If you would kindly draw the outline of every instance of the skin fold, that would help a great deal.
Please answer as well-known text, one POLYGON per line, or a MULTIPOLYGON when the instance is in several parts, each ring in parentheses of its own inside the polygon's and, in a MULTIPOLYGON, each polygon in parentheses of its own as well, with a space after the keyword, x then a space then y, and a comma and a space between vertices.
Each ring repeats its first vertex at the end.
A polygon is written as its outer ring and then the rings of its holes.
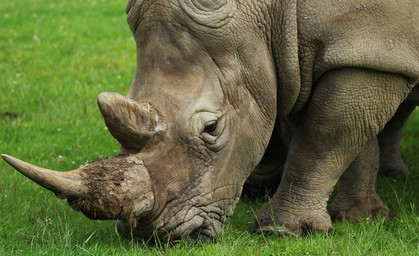
POLYGON ((247 178, 269 172, 274 180, 269 186, 278 186, 270 201, 255 217, 252 228, 258 232, 300 235, 312 230, 332 231, 331 217, 355 219, 379 213, 390 218, 388 209, 375 192, 374 186, 379 164, 379 147, 377 136, 396 113, 403 101, 410 97, 416 105, 415 93, 419 79, 419 6, 413 1, 312 1, 198 0, 130 0, 127 6, 127 20, 137 44, 137 68, 127 96, 104 92, 98 96, 98 104, 109 130, 122 146, 119 154, 109 160, 62 175, 32 166, 6 155, 4 159, 25 175, 67 200, 72 207, 91 218, 117 219, 119 233, 128 237, 145 238, 155 235, 165 238, 214 239, 221 234, 222 227, 232 214, 247 178), (327 209, 327 200, 338 181, 341 189, 335 202, 327 209), (69 180, 71 185, 60 186, 69 180))

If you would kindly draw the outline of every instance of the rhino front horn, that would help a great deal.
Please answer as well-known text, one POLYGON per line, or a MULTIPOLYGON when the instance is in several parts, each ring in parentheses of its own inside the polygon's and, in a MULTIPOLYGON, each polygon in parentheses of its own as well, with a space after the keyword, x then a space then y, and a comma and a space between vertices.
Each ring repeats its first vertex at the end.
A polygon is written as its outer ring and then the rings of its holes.
POLYGON ((2 158, 9 164, 21 173, 38 184, 54 192, 58 198, 63 199, 70 198, 76 198, 85 195, 88 191, 87 187, 84 185, 83 180, 77 170, 66 172, 60 172, 47 169, 43 168, 27 163, 16 158, 5 154, 1 154, 2 158))
POLYGON ((126 148, 135 149, 141 149, 146 143, 150 141, 158 134, 164 131, 166 127, 159 116, 159 114, 150 104, 140 103, 116 93, 105 92, 98 95, 97 100, 99 108, 104 118, 106 124, 113 137, 117 139, 120 144, 126 148))

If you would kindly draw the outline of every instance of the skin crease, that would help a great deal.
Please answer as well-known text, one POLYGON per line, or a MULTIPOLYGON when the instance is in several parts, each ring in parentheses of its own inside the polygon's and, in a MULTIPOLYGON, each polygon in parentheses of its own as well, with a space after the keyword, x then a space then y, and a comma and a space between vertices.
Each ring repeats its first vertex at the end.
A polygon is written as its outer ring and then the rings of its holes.
POLYGON ((374 185, 379 161, 377 135, 391 119, 402 102, 417 89, 419 78, 419 6, 413 1, 334 1, 176 0, 130 0, 127 6, 127 20, 137 44, 137 68, 127 97, 105 94, 98 97, 99 106, 111 133, 121 144, 120 153, 108 162, 99 162, 98 167, 115 171, 110 181, 94 168, 79 170, 88 181, 89 191, 77 198, 68 198, 70 205, 92 218, 118 219, 118 231, 126 237, 147 238, 154 234, 160 237, 175 239, 181 237, 195 241, 200 235, 203 239, 219 237, 223 224, 232 215, 246 179, 254 169, 270 172, 278 168, 283 169, 281 183, 270 201, 256 216, 252 229, 259 232, 301 235, 310 230, 332 231, 330 212, 335 218, 347 214, 356 218, 382 211, 389 219, 388 209, 376 195, 374 185), (327 201, 338 179, 343 188, 336 202, 327 210, 327 201), (115 177, 121 177, 125 185, 146 184, 125 190, 115 177), (108 187, 108 193, 102 194, 100 187, 108 187), (96 206, 88 205, 91 198, 95 199, 96 206), (148 120, 146 129, 139 120, 148 120), (151 194, 146 200, 139 195, 151 194), (122 169, 130 171, 124 177, 122 169), (156 129, 159 122, 164 128, 156 129), (100 184, 92 184, 96 179, 100 184))

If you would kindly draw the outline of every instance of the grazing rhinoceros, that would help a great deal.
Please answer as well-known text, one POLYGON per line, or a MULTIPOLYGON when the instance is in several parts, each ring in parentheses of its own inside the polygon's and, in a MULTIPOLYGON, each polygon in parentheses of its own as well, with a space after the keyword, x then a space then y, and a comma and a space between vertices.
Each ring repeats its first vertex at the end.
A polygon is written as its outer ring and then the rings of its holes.
MULTIPOLYGON (((254 228, 263 232, 300 232, 304 230, 331 230, 332 224, 327 209, 327 199, 342 175, 340 188, 343 193, 330 210, 334 212, 350 212, 346 198, 359 190, 368 194, 372 169, 376 168, 378 145, 376 137, 409 94, 414 95, 419 79, 419 6, 416 1, 326 1, 186 0, 130 0, 127 7, 128 21, 137 43, 137 68, 127 97, 112 93, 103 93, 98 96, 98 104, 111 133, 121 144, 120 153, 115 157, 69 172, 55 172, 31 165, 3 154, 5 160, 29 178, 52 191, 60 198, 66 198, 72 207, 95 219, 118 219, 118 229, 122 234, 145 238, 155 233, 162 237, 215 237, 219 235, 223 224, 232 215, 246 179, 261 160, 271 139, 276 137, 275 124, 285 117, 296 126, 289 143, 281 183, 270 201, 255 218, 254 228)), ((275 157, 265 157, 264 166, 278 166, 275 157)), ((275 151, 274 141, 268 149, 275 151)))

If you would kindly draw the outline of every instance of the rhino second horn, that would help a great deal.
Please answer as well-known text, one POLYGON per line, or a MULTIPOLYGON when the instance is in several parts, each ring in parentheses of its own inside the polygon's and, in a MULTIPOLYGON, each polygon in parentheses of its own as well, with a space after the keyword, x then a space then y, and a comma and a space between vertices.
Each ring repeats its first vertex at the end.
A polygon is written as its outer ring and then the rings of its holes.
POLYGON ((43 187, 48 189, 55 193, 57 197, 61 199, 65 199, 70 197, 75 198, 85 195, 88 191, 87 187, 85 186, 82 178, 77 170, 66 172, 60 172, 47 169, 43 168, 27 163, 16 158, 5 154, 1 154, 2 158, 9 164, 17 170, 28 178, 32 180, 43 187))
POLYGON ((117 139, 120 144, 126 148, 135 149, 140 149, 156 135, 165 130, 166 128, 159 116, 158 112, 148 104, 142 104, 116 93, 106 92, 99 94, 97 99, 99 108, 104 118, 106 124, 113 137, 117 139))

